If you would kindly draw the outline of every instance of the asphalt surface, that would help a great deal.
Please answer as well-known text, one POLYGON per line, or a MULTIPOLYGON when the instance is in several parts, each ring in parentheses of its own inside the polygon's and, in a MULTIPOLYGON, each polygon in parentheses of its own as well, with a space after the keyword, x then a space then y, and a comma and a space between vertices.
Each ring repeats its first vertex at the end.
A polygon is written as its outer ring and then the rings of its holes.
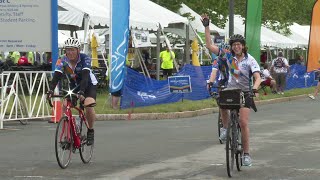
MULTIPOLYGON (((93 160, 89 165, 82 164, 78 153, 73 154, 72 161, 69 167, 64 170, 60 169, 55 159, 54 140, 55 125, 44 121, 33 121, 28 125, 24 126, 16 122, 5 122, 6 130, 0 130, 0 179, 142 179, 200 179, 228 179, 225 164, 225 155, 224 146, 219 143, 217 135, 217 114, 212 114, 190 118, 157 120, 133 120, 111 121, 97 121, 96 126, 96 141, 93 160)), ((243 167, 241 172, 234 172, 234 179, 268 179, 272 180, 297 179, 320 179, 320 162, 319 158, 320 148, 319 138, 320 124, 319 100, 313 101, 306 98, 298 100, 273 104, 259 105, 257 114, 252 111, 250 124, 251 136, 251 153, 253 160, 253 167, 243 167)))

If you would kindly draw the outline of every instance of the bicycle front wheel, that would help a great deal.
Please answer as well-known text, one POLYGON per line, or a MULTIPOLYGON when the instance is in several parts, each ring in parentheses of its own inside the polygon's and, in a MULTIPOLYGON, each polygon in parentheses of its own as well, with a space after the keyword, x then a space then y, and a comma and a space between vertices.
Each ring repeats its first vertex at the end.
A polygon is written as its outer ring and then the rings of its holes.
POLYGON ((218 120, 218 136, 220 144, 223 144, 223 141, 219 138, 221 134, 221 129, 223 126, 222 122, 221 113, 219 109, 218 120))
POLYGON ((237 132, 236 137, 237 135, 237 147, 236 158, 236 162, 237 170, 240 171, 241 171, 241 166, 243 165, 242 163, 242 159, 243 149, 242 144, 241 129, 239 125, 238 124, 237 132))
POLYGON ((71 156, 73 148, 73 139, 71 133, 71 127, 69 127, 68 117, 62 117, 59 122, 56 129, 55 142, 55 146, 56 158, 59 165, 62 169, 65 169, 69 164, 71 160, 71 156))
POLYGON ((89 163, 92 157, 93 153, 93 145, 88 146, 87 143, 87 134, 88 128, 85 121, 83 120, 81 120, 81 127, 80 131, 81 135, 81 146, 79 150, 80 152, 80 156, 83 163, 89 163))
POLYGON ((229 123, 227 130, 226 145, 226 160, 227 172, 229 177, 233 177, 232 176, 234 165, 234 160, 235 154, 233 140, 231 135, 232 129, 233 124, 231 123, 232 119, 229 123))

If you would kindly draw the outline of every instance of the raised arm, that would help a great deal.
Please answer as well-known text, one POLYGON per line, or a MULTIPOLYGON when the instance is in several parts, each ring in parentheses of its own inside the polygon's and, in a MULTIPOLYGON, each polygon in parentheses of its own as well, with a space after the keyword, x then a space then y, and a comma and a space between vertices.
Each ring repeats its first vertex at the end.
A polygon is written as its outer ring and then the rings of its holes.
POLYGON ((209 26, 210 22, 209 17, 208 18, 207 14, 205 14, 201 16, 201 20, 203 24, 203 25, 205 28, 205 32, 206 46, 211 52, 217 55, 218 55, 219 51, 219 49, 216 45, 212 44, 212 42, 210 34, 210 30, 209 26))

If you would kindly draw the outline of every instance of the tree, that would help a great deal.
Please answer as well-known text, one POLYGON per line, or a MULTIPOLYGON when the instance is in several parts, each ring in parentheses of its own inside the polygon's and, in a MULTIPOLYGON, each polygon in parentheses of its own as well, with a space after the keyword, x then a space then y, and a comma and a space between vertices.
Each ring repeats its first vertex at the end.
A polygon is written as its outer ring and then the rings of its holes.
MULTIPOLYGON (((275 31, 285 34, 290 34, 289 27, 295 22, 302 25, 309 25, 311 21, 311 15, 313 6, 316 0, 262 0, 263 4, 262 9, 262 24, 275 31)), ((167 0, 151 0, 154 2, 175 12, 178 12, 182 2, 199 14, 203 14, 204 13, 208 14, 212 22, 220 28, 224 28, 226 22, 229 15, 229 0, 167 0)), ((246 0, 234 0, 235 4, 235 14, 238 14, 245 18, 246 14, 246 0)), ((185 14, 186 17, 191 15, 185 14)))

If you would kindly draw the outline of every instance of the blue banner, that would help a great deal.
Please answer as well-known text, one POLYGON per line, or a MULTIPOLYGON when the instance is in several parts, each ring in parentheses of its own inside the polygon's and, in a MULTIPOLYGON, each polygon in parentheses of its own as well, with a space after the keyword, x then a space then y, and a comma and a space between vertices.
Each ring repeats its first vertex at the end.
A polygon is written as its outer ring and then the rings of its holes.
POLYGON ((121 90, 123 85, 125 72, 125 66, 126 58, 128 50, 129 30, 129 26, 130 4, 130 0, 111 0, 111 39, 110 44, 111 42, 110 50, 111 58, 111 62, 109 66, 111 70, 109 87, 111 92, 115 92, 121 90))
POLYGON ((58 1, 56 0, 51 0, 51 30, 52 34, 51 38, 52 54, 51 56, 52 60, 52 71, 56 70, 55 69, 56 62, 58 58, 59 53, 58 44, 58 1))
MULTIPOLYGON (((154 79, 148 78, 140 73, 129 68, 127 70, 127 75, 125 79, 121 101, 121 109, 136 107, 147 106, 158 104, 171 103, 180 101, 183 98, 189 100, 200 100, 205 99, 210 97, 206 86, 206 80, 209 79, 212 68, 211 66, 202 66, 198 67, 187 64, 175 76, 190 76, 190 83, 192 86, 192 92, 183 94, 179 93, 171 93, 169 85, 167 80, 162 80, 158 81, 154 79)), ((290 65, 290 74, 287 75, 287 83, 286 90, 297 88, 305 88, 317 85, 318 81, 315 77, 315 72, 309 72, 311 73, 306 72, 306 67, 301 65, 290 65)), ((217 91, 214 88, 213 91, 217 91)))

